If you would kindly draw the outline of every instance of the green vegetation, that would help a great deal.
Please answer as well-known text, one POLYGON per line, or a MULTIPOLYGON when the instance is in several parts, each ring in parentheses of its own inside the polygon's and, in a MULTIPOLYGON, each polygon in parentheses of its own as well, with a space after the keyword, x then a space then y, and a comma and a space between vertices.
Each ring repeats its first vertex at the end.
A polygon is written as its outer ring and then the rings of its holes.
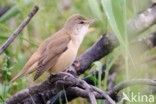
MULTIPOLYGON (((24 30, 9 47, 0 57, 0 104, 2 104, 9 97, 20 90, 39 82, 33 82, 31 75, 19 79, 10 85, 9 82, 21 69, 40 43, 49 36, 53 33, 60 29, 68 17, 73 14, 78 13, 87 17, 95 18, 96 22, 92 27, 92 31, 88 34, 83 43, 79 51, 79 55, 83 52, 88 48, 104 33, 113 31, 119 41, 120 45, 117 49, 103 59, 98 61, 93 64, 93 69, 100 70, 103 64, 106 64, 106 76, 104 80, 105 81, 101 81, 100 75, 98 79, 93 78, 93 80, 96 80, 97 86, 102 89, 107 89, 107 85, 108 73, 112 66, 113 65, 119 63, 122 59, 122 66, 118 69, 118 73, 116 81, 117 83, 127 79, 138 78, 154 78, 156 72, 155 69, 155 64, 145 64, 137 65, 143 58, 147 56, 154 55, 156 50, 154 49, 145 52, 140 50, 142 49, 139 46, 131 47, 128 36, 132 34, 128 34, 127 25, 128 20, 134 17, 140 12, 150 6, 150 0, 66 0, 70 2, 68 6, 60 2, 65 0, 0 0, 0 7, 4 7, 9 6, 10 8, 4 15, 0 17, 0 44, 4 43, 9 36, 17 27, 23 20, 27 15, 34 5, 38 5, 40 9, 39 11, 33 18, 28 25, 24 30)), ((144 87, 140 86, 136 86, 124 91, 127 92, 131 91, 136 93, 145 91, 144 87)), ((153 28, 140 35, 144 36, 155 30, 153 28)), ((72 102, 75 104, 83 104, 79 99, 72 102)), ((89 75, 86 71, 85 76, 89 75)), ((44 76, 40 79, 44 80, 44 76)), ((87 102, 84 99, 84 104, 87 102)), ((102 104, 100 101, 98 104, 102 104)))

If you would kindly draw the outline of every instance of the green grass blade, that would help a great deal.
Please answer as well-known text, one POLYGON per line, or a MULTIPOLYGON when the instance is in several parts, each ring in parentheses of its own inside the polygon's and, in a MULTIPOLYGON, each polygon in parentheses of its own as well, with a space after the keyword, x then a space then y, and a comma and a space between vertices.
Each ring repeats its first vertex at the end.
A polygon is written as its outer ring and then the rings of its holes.
POLYGON ((116 23, 115 14, 113 10, 112 3, 112 1, 110 0, 103 0, 101 1, 102 5, 102 6, 108 19, 108 21, 112 29, 115 33, 121 45, 124 45, 124 43, 123 39, 121 35, 122 34, 119 29, 119 25, 117 21, 116 23))

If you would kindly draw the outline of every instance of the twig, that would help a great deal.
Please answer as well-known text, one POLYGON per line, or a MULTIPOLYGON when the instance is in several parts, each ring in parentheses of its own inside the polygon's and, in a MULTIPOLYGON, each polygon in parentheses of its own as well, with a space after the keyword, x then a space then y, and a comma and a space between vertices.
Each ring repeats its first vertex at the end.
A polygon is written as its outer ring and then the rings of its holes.
POLYGON ((84 87, 85 86, 81 85, 82 84, 78 82, 80 82, 79 79, 76 78, 71 75, 69 75, 64 73, 60 73, 49 77, 48 80, 47 80, 42 83, 38 85, 36 85, 32 87, 28 88, 17 93, 5 102, 8 104, 15 104, 21 102, 25 99, 31 95, 32 96, 39 93, 45 92, 51 89, 52 90, 53 90, 53 95, 54 95, 64 88, 64 87, 66 88, 76 86, 84 87), (59 88, 56 91, 52 89, 56 89, 54 88, 59 88))
POLYGON ((5 6, 7 7, 0 7, 0 17, 4 15, 2 14, 5 14, 10 8, 10 6, 5 6))
MULTIPOLYGON (((69 69, 77 70, 76 71, 80 74, 84 73, 89 67, 91 64, 93 62, 100 59, 110 53, 115 47, 119 45, 118 42, 118 41, 113 33, 109 33, 108 35, 101 37, 99 41, 97 42, 90 48, 78 58, 79 65, 77 64, 78 67, 74 67, 73 64, 69 69), (116 38, 111 38, 111 36, 115 37, 116 38)), ((38 90, 42 90, 37 87, 35 89, 36 92, 35 93, 33 97, 33 98, 36 102, 35 103, 40 101, 40 97, 37 96, 41 94, 42 94, 44 98, 48 98, 45 100, 49 101, 48 100, 53 97, 57 94, 59 89, 52 84, 52 82, 49 82, 49 79, 46 81, 50 83, 44 83, 44 82, 41 84, 45 85, 44 88, 45 90, 45 86, 52 85, 48 87, 46 87, 46 91, 40 91, 40 94, 38 90), (51 92, 48 92, 49 91, 51 92)), ((140 27, 138 28, 134 28, 137 30, 133 32, 139 33, 146 29, 152 25, 156 22, 156 12, 152 12, 152 14, 148 9, 147 12, 145 16, 148 18, 148 21, 140 20, 144 18, 142 18, 137 17, 140 19, 135 18, 133 24, 135 24, 135 22, 140 23, 136 21, 135 20, 135 19, 140 21, 144 21, 144 25, 140 25, 140 27), (149 17, 153 16, 152 17, 152 18, 149 17)), ((88 93, 86 91, 86 93, 73 92, 71 91, 71 87, 68 87, 70 88, 66 90, 67 94, 67 98, 71 98, 69 99, 71 100, 81 95, 82 96, 88 97, 88 93), (77 95, 75 94, 77 93, 77 95)), ((20 100, 21 96, 17 97, 19 98, 17 102, 17 98, 14 98, 14 96, 7 101, 13 101, 9 103, 11 104, 15 103, 16 104, 20 102, 27 102, 31 103, 30 98, 28 97, 25 99, 20 100)), ((94 97, 104 99, 105 97, 98 94, 94 97)), ((112 90, 111 92, 110 90, 108 94, 112 95, 113 94, 117 91, 116 90, 112 90)), ((149 9, 153 10, 151 11, 156 11, 156 6, 149 9)), ((33 91, 35 90, 29 90, 29 92, 33 91)), ((121 87, 116 87, 119 88, 121 87)), ((129 26, 128 28, 130 28, 129 26)))
POLYGON ((81 84, 85 89, 88 93, 88 96, 90 104, 97 104, 95 96, 93 93, 93 90, 92 90, 90 85, 84 81, 82 79, 81 82, 83 84, 81 84))
POLYGON ((28 16, 19 26, 9 37, 7 41, 0 47, 0 54, 2 54, 6 48, 10 45, 21 32, 30 21, 32 18, 37 12, 39 8, 38 6, 34 6, 32 10, 28 15, 28 16))
POLYGON ((90 99, 92 101, 93 104, 95 104, 96 101, 96 99, 94 99, 95 98, 95 94, 93 98, 93 93, 92 92, 94 91, 100 94, 102 96, 111 104, 115 104, 115 102, 110 98, 110 96, 106 93, 105 92, 93 86, 89 85, 88 83, 85 82, 85 81, 81 81, 83 84, 82 85, 85 86, 85 88, 87 88, 87 90, 89 93, 90 96, 89 97, 90 97, 90 99), (92 100, 91 99, 92 99, 92 100), (94 103, 93 102, 94 102, 94 103))
POLYGON ((108 91, 108 93, 110 96, 114 96, 114 95, 118 94, 118 92, 128 87, 135 85, 145 85, 156 86, 156 81, 149 79, 131 79, 133 80, 124 81, 115 86, 113 89, 108 91))
MULTIPOLYGON (((116 84, 115 82, 117 73, 116 70, 118 66, 115 64, 111 67, 111 68, 108 73, 107 82, 107 88, 106 86, 108 92, 110 90, 113 89, 116 84)), ((117 101, 118 97, 117 96, 115 98, 111 98, 115 101, 117 101)), ((106 99, 105 104, 110 104, 110 101, 109 103, 106 99)))
POLYGON ((88 95, 90 104, 97 104, 95 96, 92 92, 89 92, 88 95))
POLYGON ((110 96, 105 92, 104 91, 93 86, 92 87, 94 90, 95 91, 97 92, 102 96, 111 104, 116 104, 110 96))
POLYGON ((133 38, 137 36, 134 35, 141 33, 145 31, 149 28, 156 23, 156 5, 153 5, 153 6, 144 11, 129 21, 128 26, 128 30, 129 38, 133 38))

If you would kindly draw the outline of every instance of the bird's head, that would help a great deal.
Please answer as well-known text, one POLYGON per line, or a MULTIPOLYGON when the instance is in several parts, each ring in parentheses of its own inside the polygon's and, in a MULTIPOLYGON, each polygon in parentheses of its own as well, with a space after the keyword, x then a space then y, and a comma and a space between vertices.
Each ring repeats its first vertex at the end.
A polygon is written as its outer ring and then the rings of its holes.
POLYGON ((82 16, 78 14, 74 14, 76 15, 73 15, 70 17, 69 18, 66 22, 64 26, 64 28, 76 35, 85 35, 88 31, 89 25, 90 25, 95 21, 92 19, 87 19, 82 16))

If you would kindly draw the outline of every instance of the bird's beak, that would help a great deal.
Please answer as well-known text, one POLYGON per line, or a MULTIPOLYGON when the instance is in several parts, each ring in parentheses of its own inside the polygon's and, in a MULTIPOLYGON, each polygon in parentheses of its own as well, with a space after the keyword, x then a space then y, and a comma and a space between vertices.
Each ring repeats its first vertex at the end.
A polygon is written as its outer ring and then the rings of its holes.
POLYGON ((90 25, 94 23, 96 21, 93 19, 87 19, 84 21, 85 23, 90 25))

